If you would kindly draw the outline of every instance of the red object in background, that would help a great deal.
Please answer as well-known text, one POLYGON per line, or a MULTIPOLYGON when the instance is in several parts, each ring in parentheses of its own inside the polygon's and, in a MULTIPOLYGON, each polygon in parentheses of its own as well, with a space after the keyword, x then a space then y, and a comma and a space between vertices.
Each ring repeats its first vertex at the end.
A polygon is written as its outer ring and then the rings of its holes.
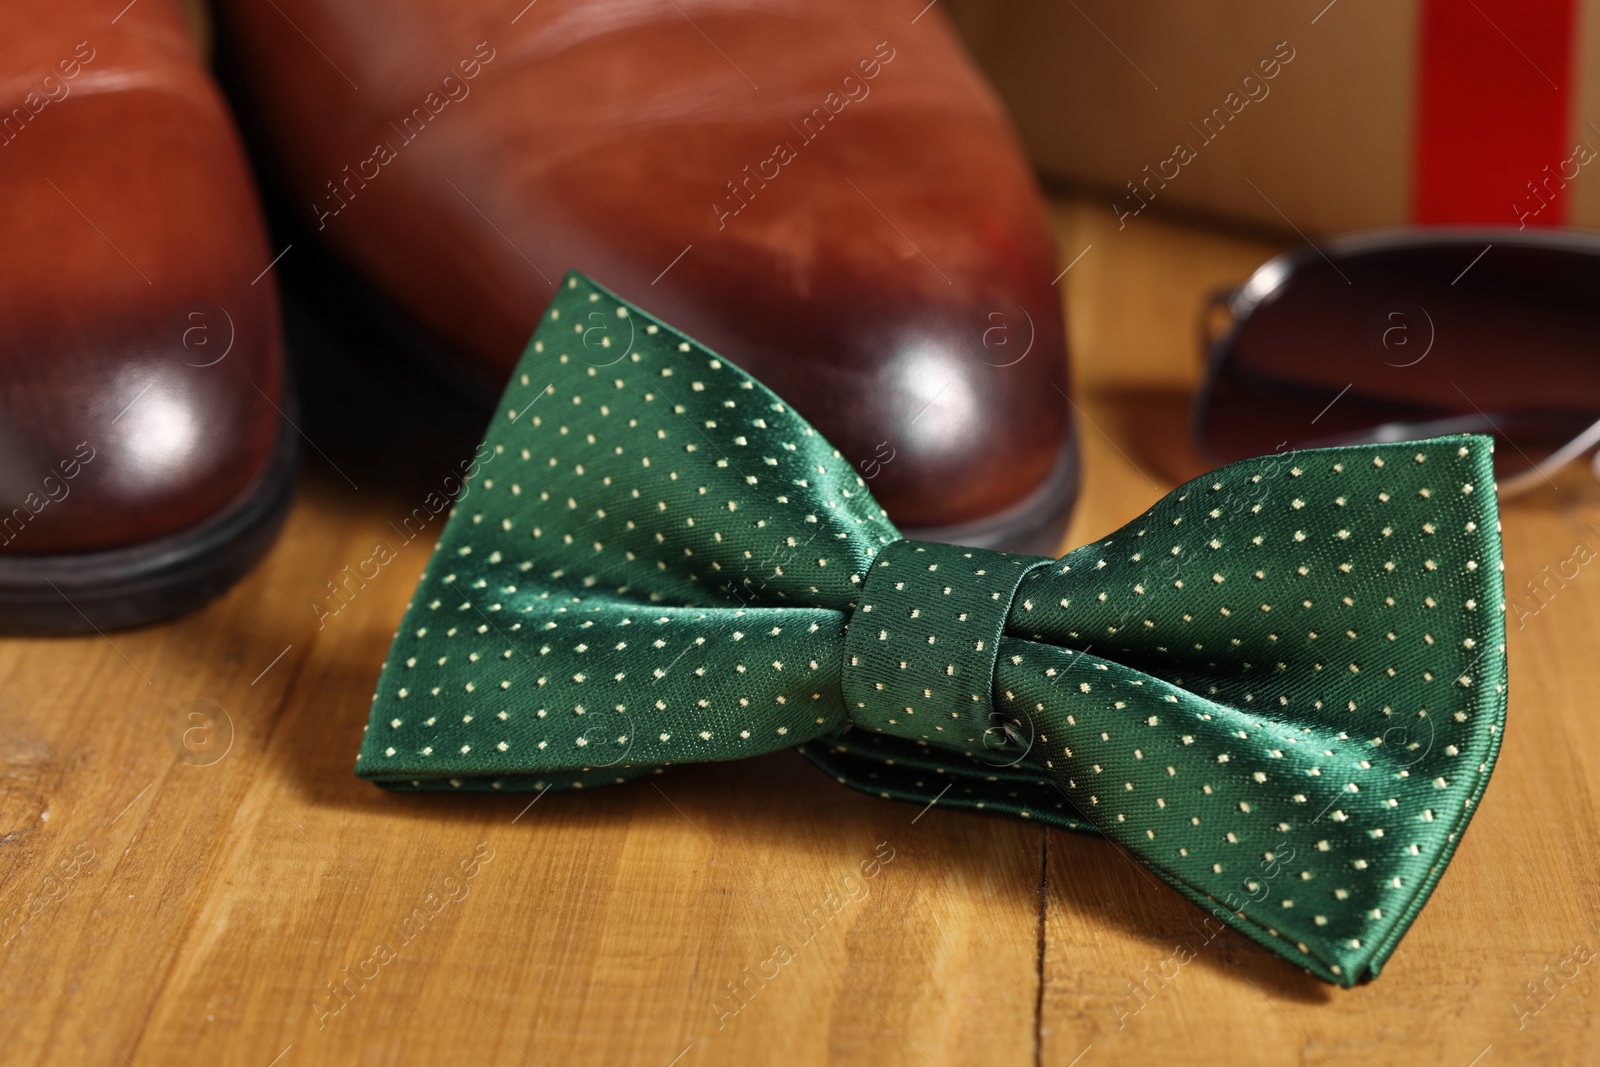
POLYGON ((1419 38, 1416 151, 1412 174, 1412 218, 1419 224, 1460 223, 1506 224, 1509 212, 1527 225, 1562 226, 1568 214, 1561 165, 1573 155, 1573 145, 1567 142, 1573 79, 1575 0, 1423 0, 1419 38))

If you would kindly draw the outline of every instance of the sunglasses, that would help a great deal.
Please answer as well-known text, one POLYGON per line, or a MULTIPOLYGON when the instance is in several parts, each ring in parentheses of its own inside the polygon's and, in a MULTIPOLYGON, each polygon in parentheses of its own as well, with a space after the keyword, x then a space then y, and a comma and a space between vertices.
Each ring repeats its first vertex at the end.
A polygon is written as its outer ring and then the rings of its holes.
POLYGON ((1486 229, 1382 230, 1342 237, 1278 256, 1257 269, 1241 288, 1213 296, 1203 329, 1209 364, 1193 410, 1193 432, 1201 451, 1220 463, 1289 448, 1406 440, 1457 432, 1488 432, 1497 436, 1496 475, 1502 497, 1550 484, 1550 474, 1600 443, 1600 237, 1576 232, 1486 229))

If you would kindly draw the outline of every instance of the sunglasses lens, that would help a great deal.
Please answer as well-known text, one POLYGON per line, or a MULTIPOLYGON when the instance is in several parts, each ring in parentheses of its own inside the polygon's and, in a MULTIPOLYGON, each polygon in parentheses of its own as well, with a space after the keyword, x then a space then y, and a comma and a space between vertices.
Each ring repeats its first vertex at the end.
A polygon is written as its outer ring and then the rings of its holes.
POLYGON ((1200 446, 1217 459, 1230 460, 1290 448, 1367 441, 1403 440, 1452 432, 1490 432, 1498 436, 1497 473, 1502 479, 1528 469, 1600 418, 1600 254, 1486 242, 1471 244, 1450 242, 1306 256, 1279 278, 1264 270, 1244 290, 1242 317, 1215 355, 1210 389, 1195 412, 1200 446))

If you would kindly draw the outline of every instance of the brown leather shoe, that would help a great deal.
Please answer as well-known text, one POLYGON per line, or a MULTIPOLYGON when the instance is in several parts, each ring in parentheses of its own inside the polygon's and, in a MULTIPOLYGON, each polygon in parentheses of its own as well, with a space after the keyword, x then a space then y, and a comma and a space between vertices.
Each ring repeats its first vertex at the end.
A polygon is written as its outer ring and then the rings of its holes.
POLYGON ((231 121, 171 0, 145 0, 126 9, 76 0, 48 5, 15 5, 0 45, 0 221, 7 249, 0 266, 0 632, 58 633, 136 625, 196 607, 226 588, 263 553, 289 504, 296 442, 278 412, 288 406, 275 296, 260 211, 231 121))
POLYGON ((403 0, 368 15, 346 0, 224 0, 221 11, 228 67, 265 138, 263 150, 304 221, 407 325, 393 332, 417 349, 419 340, 488 398, 497 394, 563 271, 575 267, 711 345, 783 394, 858 464, 892 517, 913 537, 1053 549, 1077 484, 1055 255, 1039 196, 1007 120, 937 10, 922 10, 926 0, 819 0, 761 5, 725 0, 570 0, 522 5, 452 0, 403 0))

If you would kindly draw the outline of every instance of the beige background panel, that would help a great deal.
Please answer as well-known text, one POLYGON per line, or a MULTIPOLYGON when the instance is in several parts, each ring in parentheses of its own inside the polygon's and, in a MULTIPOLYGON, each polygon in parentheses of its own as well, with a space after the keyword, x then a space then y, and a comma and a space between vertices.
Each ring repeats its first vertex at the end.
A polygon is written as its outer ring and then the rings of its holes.
POLYGON ((1029 151, 1045 173, 1108 189, 1107 206, 1127 195, 1125 184, 1170 155, 1176 142, 1189 141, 1199 153, 1154 201, 1311 233, 1401 224, 1408 216, 1418 4, 1413 0, 1297 0, 1293 4, 1161 1, 1128 5, 1107 0, 1022 0, 1006 3, 954 0, 949 5, 974 52, 1012 111, 1029 151), (1205 144, 1192 128, 1285 40, 1294 51, 1263 99, 1247 104, 1214 141, 1205 144))
MULTIPOLYGON (((1573 84, 1570 148, 1581 143, 1600 154, 1600 84, 1600 0, 1584 0, 1579 6, 1575 35, 1577 52, 1573 84)), ((1568 185, 1568 223, 1575 226, 1600 227, 1600 155, 1580 170, 1580 176, 1568 185)))

